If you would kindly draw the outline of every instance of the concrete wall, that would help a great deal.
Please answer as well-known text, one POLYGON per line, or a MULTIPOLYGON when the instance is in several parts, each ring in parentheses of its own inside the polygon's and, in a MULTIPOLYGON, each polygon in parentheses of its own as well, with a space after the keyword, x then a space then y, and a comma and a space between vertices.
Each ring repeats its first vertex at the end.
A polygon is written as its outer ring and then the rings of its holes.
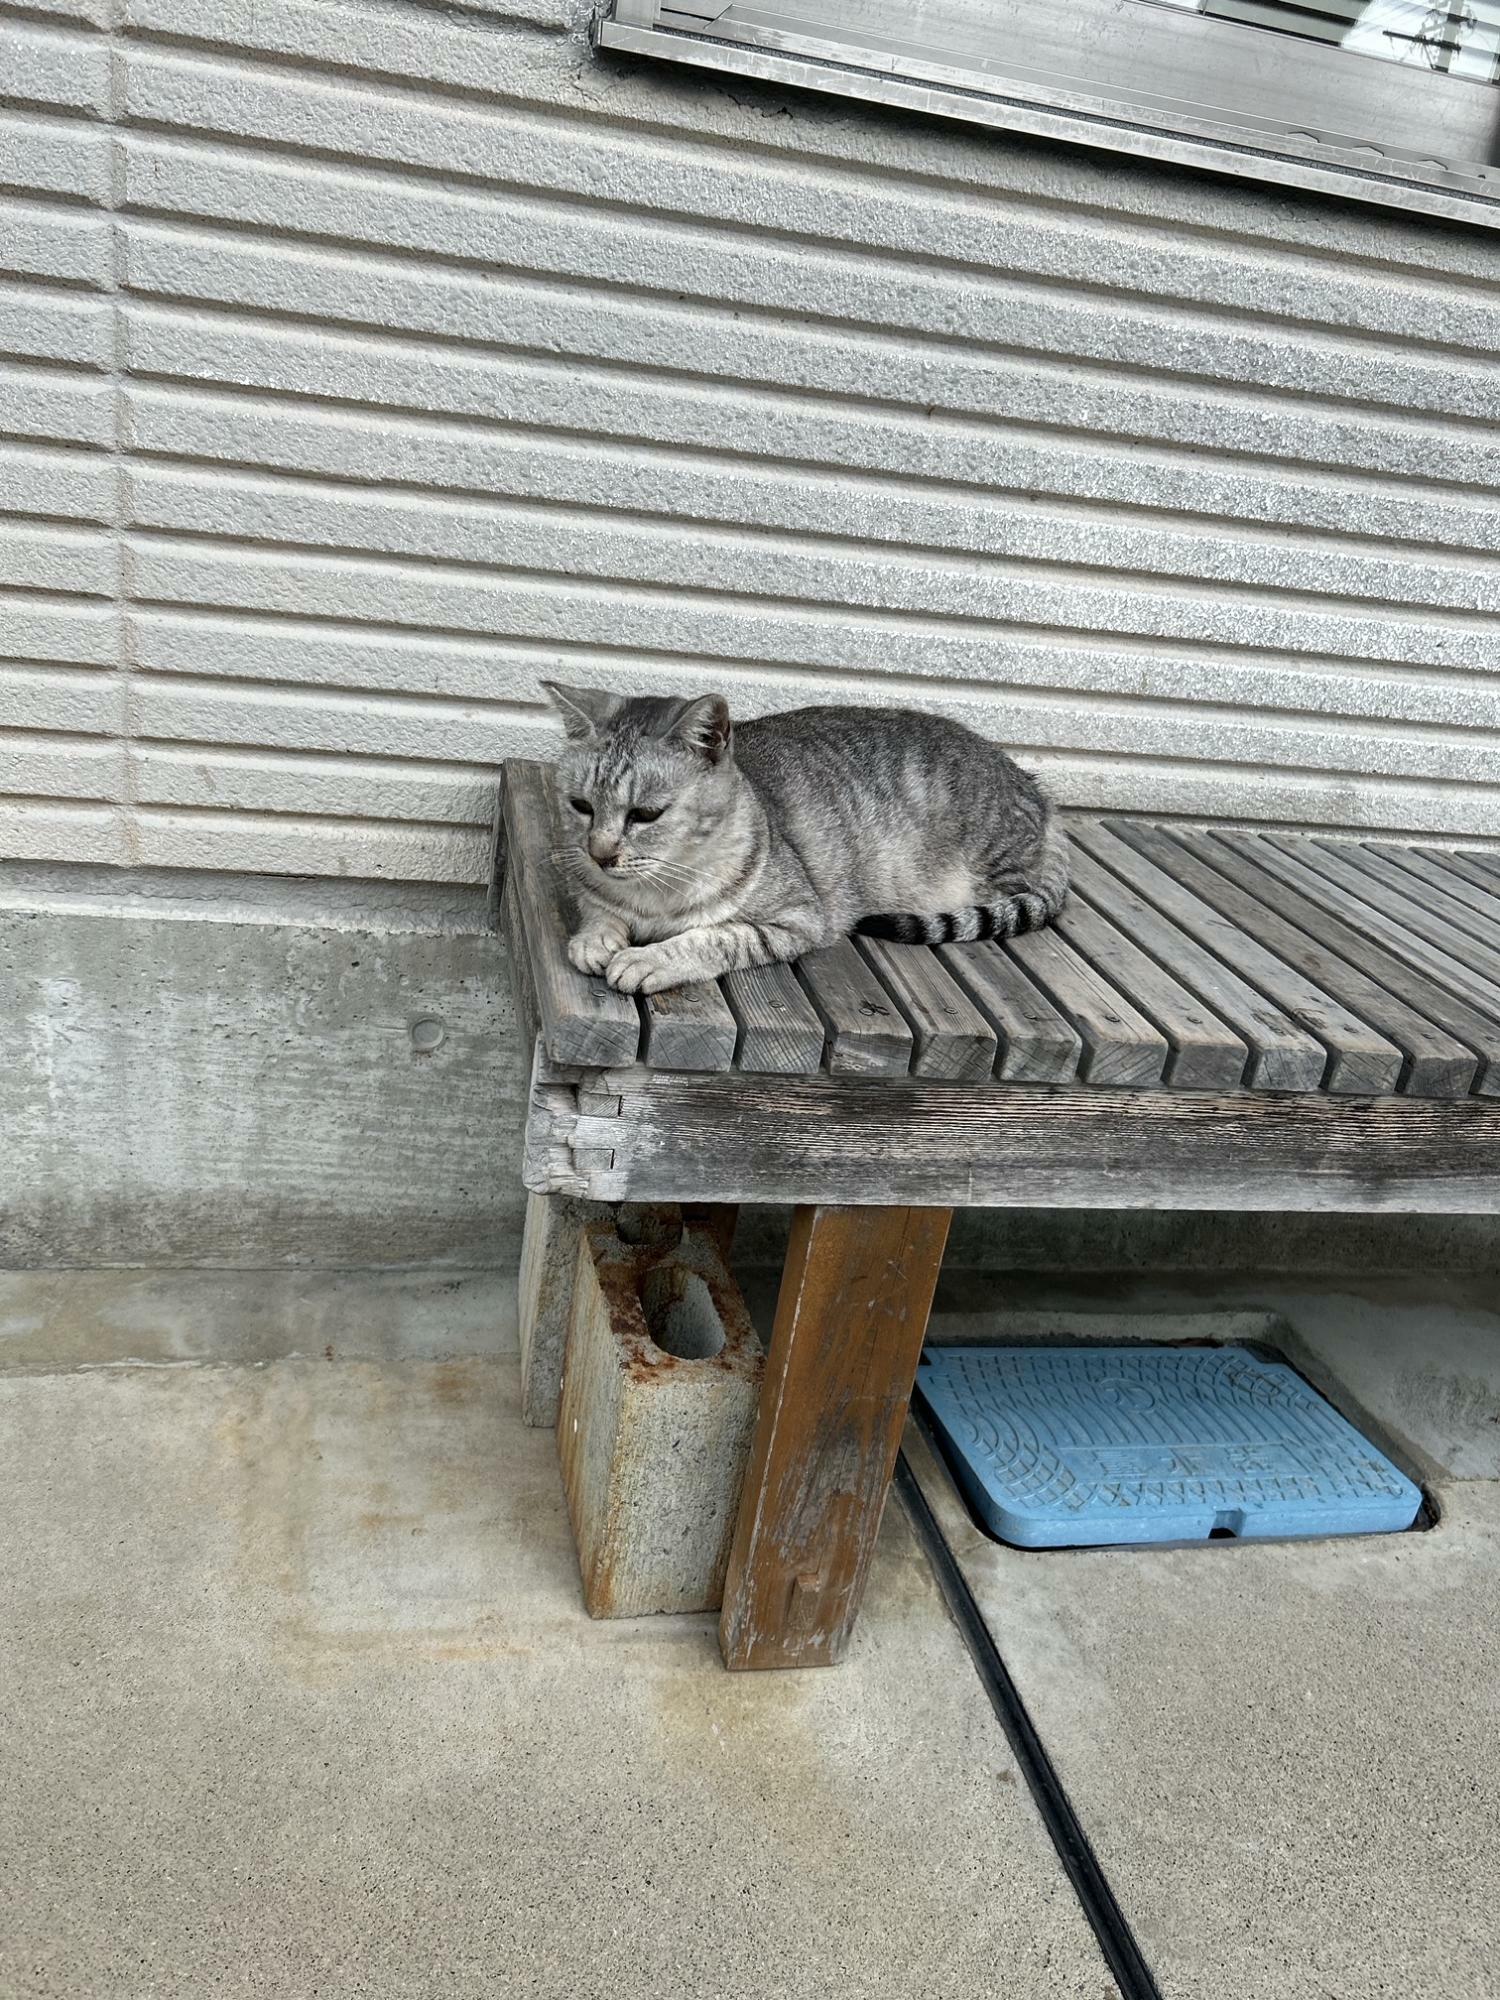
POLYGON ((0 13, 0 319, 0 685, 0 856, 273 875, 477 881, 495 762, 551 742, 537 677, 727 688, 743 709, 859 696, 933 704, 1013 743, 1071 801, 1145 810, 1500 837, 1496 351, 1500 298, 1493 236, 729 82, 590 55, 581 0, 471 0, 466 9, 312 0, 36 0, 0 13))
POLYGON ((354 922, 309 922, 306 904, 244 903, 232 920, 140 894, 127 906, 80 894, 0 911, 0 1019, 6 1024, 7 1056, 0 1070, 0 1266, 514 1263, 524 1205, 518 1148, 526 1077, 514 1023, 504 945, 496 935, 455 927, 445 913, 368 909, 354 922))

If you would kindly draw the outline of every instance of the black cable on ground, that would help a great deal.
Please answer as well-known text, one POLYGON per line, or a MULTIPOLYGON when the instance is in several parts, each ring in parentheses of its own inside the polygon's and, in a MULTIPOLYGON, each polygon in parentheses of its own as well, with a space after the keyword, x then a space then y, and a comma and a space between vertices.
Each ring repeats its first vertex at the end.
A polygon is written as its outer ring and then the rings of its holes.
POLYGON ((1163 2000, 1159 1987, 984 1620, 979 1607, 903 1452, 896 1463, 895 1482, 915 1533, 933 1569, 947 1606, 963 1637, 977 1671, 1069 1879, 1124 2000, 1163 2000))

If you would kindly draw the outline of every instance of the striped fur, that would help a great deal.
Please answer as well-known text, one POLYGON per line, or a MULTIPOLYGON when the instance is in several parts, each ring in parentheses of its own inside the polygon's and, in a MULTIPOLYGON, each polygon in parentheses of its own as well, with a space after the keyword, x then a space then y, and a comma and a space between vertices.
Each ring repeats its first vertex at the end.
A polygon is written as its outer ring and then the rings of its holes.
POLYGON ((569 951, 575 965, 626 992, 655 992, 757 964, 788 961, 854 932, 927 944, 1008 935, 1043 924, 1061 907, 1067 884, 1067 845, 1041 787, 997 746, 952 721, 915 712, 859 708, 808 708, 732 725, 724 697, 632 697, 549 686, 570 739, 558 769, 559 800, 580 920, 569 951))
POLYGON ((1066 843, 1055 823, 1048 830, 1047 844, 1030 886, 960 910, 926 915, 909 912, 872 914, 857 920, 856 933, 898 942, 931 945, 1003 938, 1042 928, 1061 908, 1066 895, 1068 876, 1066 843))

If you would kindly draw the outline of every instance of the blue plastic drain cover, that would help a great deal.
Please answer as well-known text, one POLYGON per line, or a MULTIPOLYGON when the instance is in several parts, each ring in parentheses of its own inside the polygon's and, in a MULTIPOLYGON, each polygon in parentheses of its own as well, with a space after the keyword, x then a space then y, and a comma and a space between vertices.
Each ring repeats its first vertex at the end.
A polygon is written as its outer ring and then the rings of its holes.
POLYGON ((1267 1362, 1237 1347, 929 1347, 917 1382, 980 1516, 997 1537, 1025 1548, 1202 1540, 1218 1529, 1242 1538, 1301 1537, 1394 1531, 1410 1527, 1420 1508, 1421 1492, 1287 1365, 1267 1362))

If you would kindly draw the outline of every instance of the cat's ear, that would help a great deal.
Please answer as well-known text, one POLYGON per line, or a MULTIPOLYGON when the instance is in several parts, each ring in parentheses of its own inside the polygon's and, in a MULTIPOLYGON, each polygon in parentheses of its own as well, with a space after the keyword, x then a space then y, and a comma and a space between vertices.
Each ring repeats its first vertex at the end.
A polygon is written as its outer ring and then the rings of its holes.
POLYGON ((596 690, 574 687, 543 680, 540 685, 561 718, 568 738, 577 741, 591 737, 606 725, 623 705, 623 697, 596 690))
POLYGON ((720 763, 730 749, 732 726, 727 702, 722 695, 710 694, 686 701, 673 720, 667 732, 669 738, 683 744, 711 764, 720 763))

